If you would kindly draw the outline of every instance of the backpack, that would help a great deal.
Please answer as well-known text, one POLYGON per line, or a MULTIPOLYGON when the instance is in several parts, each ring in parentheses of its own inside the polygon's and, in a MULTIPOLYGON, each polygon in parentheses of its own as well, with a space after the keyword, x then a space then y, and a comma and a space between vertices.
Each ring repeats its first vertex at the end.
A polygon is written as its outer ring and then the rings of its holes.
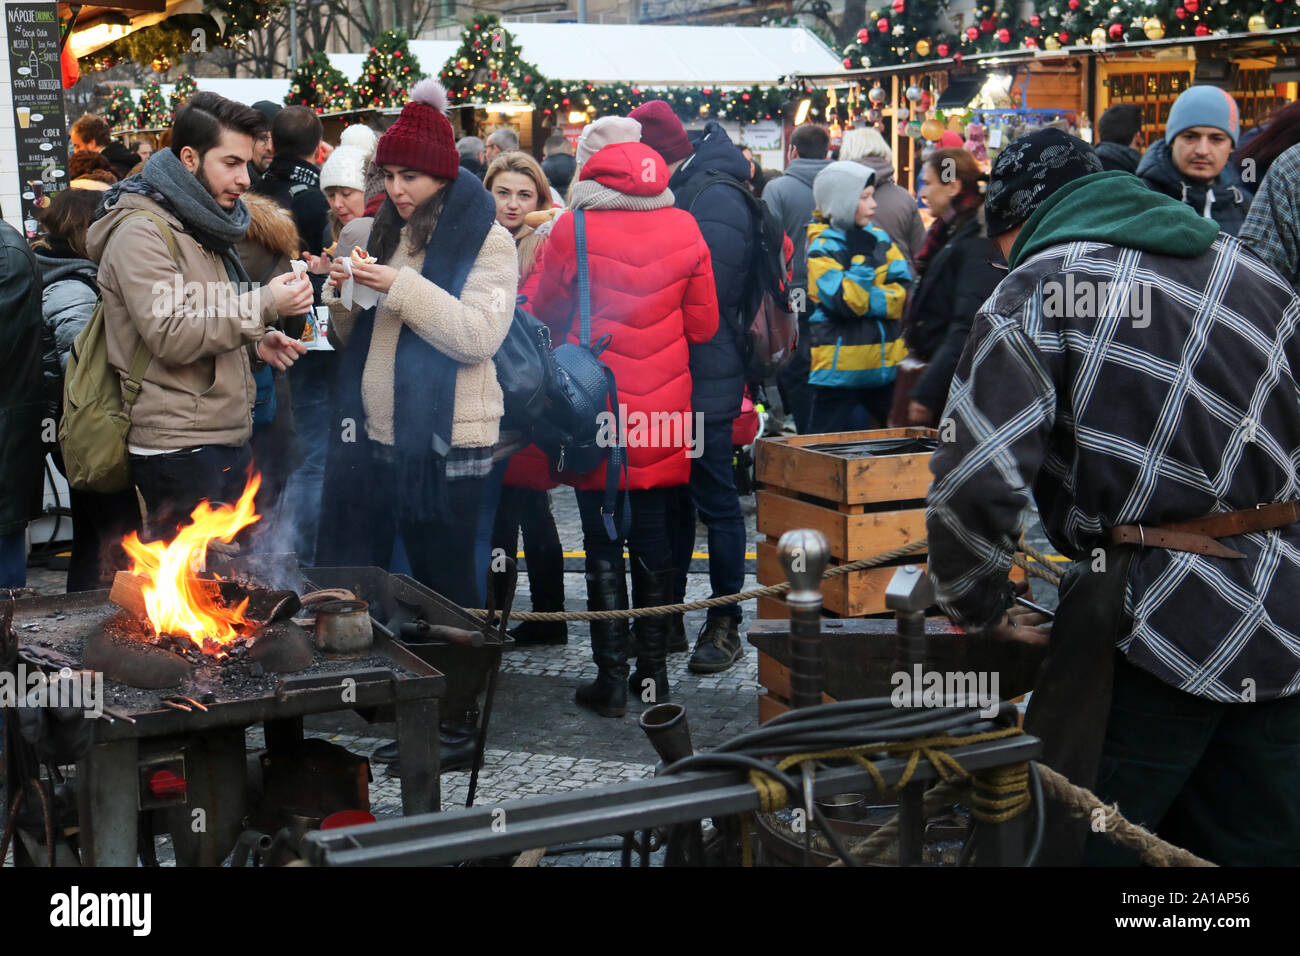
POLYGON ((619 439, 619 404, 614 373, 598 358, 612 339, 608 334, 591 344, 590 290, 584 210, 573 210, 579 293, 579 344, 562 343, 551 354, 555 372, 548 388, 548 407, 532 426, 533 441, 549 456, 554 472, 590 473, 607 461, 606 486, 601 511, 606 532, 612 541, 626 534, 630 519, 630 497, 626 489, 628 470, 626 451, 619 439), (616 529, 614 519, 620 474, 625 482, 622 529, 616 529), (614 425, 611 436, 602 419, 612 412, 614 425))
POLYGON ((692 176, 683 187, 675 191, 677 206, 689 212, 702 191, 715 184, 728 185, 739 191, 751 213, 753 241, 748 266, 748 294, 741 305, 739 315, 732 318, 741 333, 741 345, 748 382, 762 382, 793 357, 797 331, 797 317, 791 307, 789 284, 789 262, 785 254, 785 233, 781 222, 768 206, 752 194, 739 180, 721 170, 711 169, 692 176))
MULTIPOLYGON (((58 439, 69 486, 77 490, 112 493, 126 490, 131 485, 129 459, 126 446, 132 408, 140 393, 144 376, 154 356, 143 340, 138 344, 125 380, 121 380, 108 359, 103 299, 101 295, 89 320, 74 341, 68 359, 65 375, 62 416, 58 427, 58 439)), ((172 230, 162 218, 149 211, 137 210, 122 217, 112 228, 137 215, 149 218, 158 226, 177 267, 181 271, 180 255, 172 230)))

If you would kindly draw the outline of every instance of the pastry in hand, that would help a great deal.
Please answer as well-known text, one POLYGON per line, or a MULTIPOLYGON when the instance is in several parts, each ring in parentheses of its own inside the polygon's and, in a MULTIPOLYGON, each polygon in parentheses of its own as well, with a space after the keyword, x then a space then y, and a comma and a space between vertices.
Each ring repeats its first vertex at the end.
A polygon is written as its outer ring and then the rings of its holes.
POLYGON ((334 256, 337 248, 337 241, 330 246, 323 248, 323 254, 332 257, 334 256))
POLYGON ((377 262, 376 257, 369 255, 367 251, 358 247, 354 247, 351 256, 354 263, 361 264, 369 264, 377 262))

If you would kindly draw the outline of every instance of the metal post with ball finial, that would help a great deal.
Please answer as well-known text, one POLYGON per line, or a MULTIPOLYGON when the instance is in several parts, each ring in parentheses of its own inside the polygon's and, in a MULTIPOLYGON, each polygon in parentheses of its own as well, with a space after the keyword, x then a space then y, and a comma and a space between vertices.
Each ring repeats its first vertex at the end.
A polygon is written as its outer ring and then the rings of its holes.
POLYGON ((778 541, 779 559, 792 588, 785 598, 790 614, 791 668, 791 701, 794 708, 814 706, 821 704, 824 678, 824 655, 821 637, 821 614, 823 598, 818 586, 829 560, 829 543, 819 530, 788 530, 778 541))

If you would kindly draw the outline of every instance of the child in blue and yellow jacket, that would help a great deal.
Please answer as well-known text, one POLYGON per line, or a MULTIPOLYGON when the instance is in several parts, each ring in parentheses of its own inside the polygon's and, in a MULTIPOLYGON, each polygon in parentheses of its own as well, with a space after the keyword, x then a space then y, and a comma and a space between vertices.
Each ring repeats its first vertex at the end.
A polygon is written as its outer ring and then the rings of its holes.
POLYGON ((890 410, 896 367, 907 354, 899 326, 908 287, 912 279, 906 259, 885 232, 869 224, 875 211, 873 170, 857 162, 838 161, 825 167, 813 182, 816 210, 808 228, 807 255, 811 365, 809 380, 813 393, 810 433, 848 431, 866 424, 856 410, 861 406, 882 428, 890 410))

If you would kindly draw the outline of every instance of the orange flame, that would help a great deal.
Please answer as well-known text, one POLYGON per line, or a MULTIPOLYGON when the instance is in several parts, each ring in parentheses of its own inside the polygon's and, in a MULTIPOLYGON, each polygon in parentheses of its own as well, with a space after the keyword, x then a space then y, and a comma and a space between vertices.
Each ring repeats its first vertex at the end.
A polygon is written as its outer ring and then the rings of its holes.
POLYGON ((261 519, 254 509, 254 498, 260 486, 260 474, 252 474, 237 504, 213 508, 207 500, 201 501, 191 514, 192 523, 180 529, 173 541, 143 543, 134 531, 123 540, 123 547, 134 563, 130 572, 151 582, 142 589, 148 619, 156 635, 170 634, 187 637, 202 648, 206 640, 227 645, 239 636, 235 628, 246 623, 243 613, 248 600, 233 608, 226 607, 219 598, 216 586, 207 587, 193 575, 204 563, 209 543, 216 539, 229 544, 242 529, 261 519))

